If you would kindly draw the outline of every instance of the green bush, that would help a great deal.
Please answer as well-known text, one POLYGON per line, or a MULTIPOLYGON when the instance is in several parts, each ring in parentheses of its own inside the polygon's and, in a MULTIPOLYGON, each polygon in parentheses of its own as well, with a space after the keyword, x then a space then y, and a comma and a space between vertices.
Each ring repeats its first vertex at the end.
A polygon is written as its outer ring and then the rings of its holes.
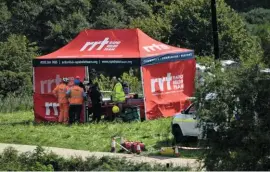
POLYGON ((10 35, 6 41, 0 40, 0 96, 6 97, 9 93, 13 93, 16 95, 27 94, 31 94, 32 85, 31 81, 32 77, 32 59, 37 56, 37 48, 34 44, 29 42, 25 36, 19 35, 10 35))
POLYGON ((119 159, 115 158, 105 157, 98 159, 95 157, 89 157, 84 160, 80 157, 74 157, 69 159, 65 159, 53 153, 46 153, 42 147, 37 147, 34 152, 30 153, 30 152, 19 154, 18 155, 18 151, 11 147, 4 150, 4 151, 0 156, 0 170, 3 171, 121 171, 181 171, 186 171, 190 169, 187 167, 167 167, 160 165, 155 165, 147 163, 133 163, 128 161, 124 159, 119 159))
POLYGON ((261 73, 257 64, 255 64, 248 66, 244 66, 234 69, 226 70, 226 72, 221 72, 220 64, 214 67, 211 71, 214 75, 205 77, 205 84, 196 88, 196 100, 195 102, 197 111, 200 121, 200 126, 204 128, 204 133, 208 136, 205 147, 211 147, 204 152, 203 160, 207 170, 214 171, 251 171, 249 170, 260 171, 269 170, 270 154, 270 149, 269 145, 270 139, 269 134, 270 126, 269 128, 270 119, 269 115, 270 103, 270 89, 269 91, 270 76, 261 73), (210 93, 215 93, 217 96, 207 100, 206 95, 210 93))

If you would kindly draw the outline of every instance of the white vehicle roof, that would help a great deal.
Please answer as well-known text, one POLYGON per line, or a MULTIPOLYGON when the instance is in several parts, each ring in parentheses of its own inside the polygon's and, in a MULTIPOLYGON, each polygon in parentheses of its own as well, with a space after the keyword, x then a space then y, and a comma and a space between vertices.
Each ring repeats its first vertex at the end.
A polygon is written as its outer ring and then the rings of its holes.
POLYGON ((201 65, 197 63, 196 64, 196 69, 198 70, 205 71, 206 70, 206 66, 201 65))
POLYGON ((270 68, 267 68, 262 70, 259 72, 266 73, 270 73, 270 68))
POLYGON ((221 64, 223 67, 227 66, 238 63, 232 60, 221 60, 221 62, 220 60, 221 64))

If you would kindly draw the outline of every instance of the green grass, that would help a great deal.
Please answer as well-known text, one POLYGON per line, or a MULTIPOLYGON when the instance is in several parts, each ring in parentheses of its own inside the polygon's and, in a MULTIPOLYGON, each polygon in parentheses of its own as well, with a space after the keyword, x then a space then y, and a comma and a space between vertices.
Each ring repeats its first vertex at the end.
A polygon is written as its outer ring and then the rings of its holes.
MULTIPOLYGON (((84 150, 88 150, 94 152, 106 152, 110 151, 111 136, 122 136, 127 139, 133 141, 140 141, 144 142, 148 150, 147 154, 156 154, 161 147, 171 146, 172 140, 171 128, 170 124, 171 120, 170 118, 136 123, 111 123, 89 124, 84 124, 74 125, 70 127, 59 124, 33 124, 33 112, 17 112, 13 113, 0 114, 0 142, 5 143, 10 143, 34 145, 48 146, 84 150)), ((182 153, 182 157, 188 157, 193 158, 198 156, 198 153, 194 153, 194 151, 183 151, 179 152, 182 153)))

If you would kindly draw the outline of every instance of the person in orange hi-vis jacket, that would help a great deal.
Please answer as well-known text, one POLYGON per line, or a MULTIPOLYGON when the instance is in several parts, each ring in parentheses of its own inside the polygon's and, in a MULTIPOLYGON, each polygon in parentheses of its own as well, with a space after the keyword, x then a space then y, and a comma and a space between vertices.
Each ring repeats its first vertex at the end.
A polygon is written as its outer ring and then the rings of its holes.
POLYGON ((69 109, 69 123, 70 125, 76 122, 79 122, 80 118, 80 116, 82 109, 84 101, 86 98, 86 94, 83 89, 79 86, 80 82, 78 79, 75 79, 74 82, 74 86, 69 89, 66 94, 69 99, 69 104, 70 102, 69 109))
POLYGON ((60 84, 56 86, 56 87, 53 91, 53 93, 58 100, 59 105, 60 109, 60 114, 58 118, 58 122, 61 123, 67 124, 68 122, 68 118, 69 104, 68 99, 66 93, 68 91, 68 87, 67 85, 69 81, 68 78, 63 78, 60 84))

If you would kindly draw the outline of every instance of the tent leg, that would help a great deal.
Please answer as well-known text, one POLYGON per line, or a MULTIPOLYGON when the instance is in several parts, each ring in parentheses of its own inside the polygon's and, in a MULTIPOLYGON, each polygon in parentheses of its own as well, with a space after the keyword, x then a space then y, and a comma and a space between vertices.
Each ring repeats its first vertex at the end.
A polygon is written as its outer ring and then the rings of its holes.
POLYGON ((143 96, 144 104, 144 108, 145 116, 145 120, 147 120, 146 109, 145 96, 144 85, 143 72, 142 65, 140 68, 141 78, 142 86, 143 94, 144 98, 143 96))
MULTIPOLYGON (((84 106, 84 121, 85 123, 90 121, 89 120, 88 117, 89 119, 88 111, 88 101, 85 101, 84 106)), ((90 67, 86 66, 85 67, 85 77, 86 81, 90 82, 89 81, 89 72, 88 68, 90 67)), ((87 96, 88 98, 88 95, 87 96)))
POLYGON ((32 70, 33 76, 32 75, 33 80, 33 92, 35 92, 35 68, 34 66, 32 70))
POLYGON ((89 80, 89 67, 87 66, 85 66, 85 77, 88 82, 89 80))

